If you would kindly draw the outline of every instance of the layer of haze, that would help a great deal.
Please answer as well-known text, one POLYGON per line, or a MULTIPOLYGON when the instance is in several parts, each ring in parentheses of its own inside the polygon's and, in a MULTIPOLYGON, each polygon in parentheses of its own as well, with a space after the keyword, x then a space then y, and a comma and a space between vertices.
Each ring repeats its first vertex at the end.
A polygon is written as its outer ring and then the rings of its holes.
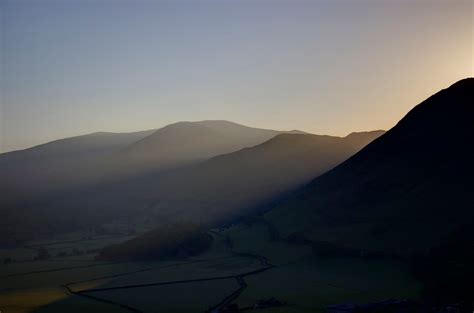
POLYGON ((297 129, 320 134, 343 135, 352 131, 390 128, 411 108, 428 96, 462 78, 473 76, 473 7, 472 1, 281 1, 110 1, 4 1, 0 2, 1 18, 1 69, 0 152, 23 148, 59 138, 98 131, 123 132, 157 128, 173 122, 185 120, 224 119, 252 126, 276 129, 297 129))

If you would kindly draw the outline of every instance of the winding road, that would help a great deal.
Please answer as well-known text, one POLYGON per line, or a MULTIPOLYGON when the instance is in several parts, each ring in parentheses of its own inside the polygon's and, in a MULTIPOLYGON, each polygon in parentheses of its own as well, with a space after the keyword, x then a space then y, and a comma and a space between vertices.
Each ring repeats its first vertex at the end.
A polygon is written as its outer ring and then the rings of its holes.
POLYGON ((241 274, 233 276, 236 280, 239 285, 239 288, 227 296, 221 301, 204 312, 218 312, 220 308, 224 307, 232 302, 238 298, 243 291, 247 288, 248 284, 245 282, 244 277, 261 273, 275 267, 275 265, 269 263, 267 258, 261 255, 246 253, 238 252, 234 250, 233 244, 231 239, 228 235, 224 235, 218 232, 214 231, 209 231, 215 235, 224 237, 225 242, 227 247, 232 254, 238 256, 252 258, 257 259, 261 262, 262 267, 256 270, 241 274))
POLYGON ((215 312, 236 300, 248 285, 245 281, 245 277, 262 273, 276 266, 269 263, 266 257, 255 254, 238 252, 234 250, 232 241, 228 235, 224 235, 215 231, 210 231, 212 235, 223 237, 225 241, 227 249, 232 253, 232 257, 228 257, 200 260, 196 260, 163 266, 167 267, 183 265, 192 263, 203 262, 212 260, 225 259, 236 257, 242 257, 256 259, 261 263, 261 267, 255 270, 234 275, 199 278, 200 279, 190 279, 140 284, 125 285, 112 287, 94 288, 79 290, 74 290, 73 285, 81 283, 122 276, 153 270, 158 268, 148 268, 135 271, 106 276, 98 277, 92 279, 67 283, 61 286, 66 290, 68 294, 80 296, 93 300, 112 305, 117 306, 132 312, 145 312, 137 308, 99 297, 94 293, 113 290, 149 287, 164 285, 180 284, 207 281, 230 279, 235 279, 240 287, 220 301, 203 312, 215 312))
MULTIPOLYGON (((224 242, 225 248, 230 255, 204 259, 197 259, 152 267, 148 267, 125 272, 107 275, 79 281, 75 281, 66 283, 61 286, 67 295, 74 295, 121 308, 131 312, 144 312, 142 309, 107 299, 100 296, 100 292, 123 289, 144 288, 148 287, 170 285, 219 280, 230 280, 234 279, 238 284, 238 288, 234 290, 222 299, 202 312, 209 313, 217 313, 221 309, 234 302, 245 290, 249 286, 244 278, 262 273, 278 266, 270 263, 266 257, 255 253, 240 252, 235 250, 232 240, 229 235, 215 231, 208 232, 215 238, 220 237, 224 242), (260 263, 260 267, 256 269, 238 274, 206 277, 202 278, 176 280, 170 281, 163 281, 140 284, 120 285, 121 286, 81 289, 73 288, 81 283, 86 283, 101 280, 115 278, 170 267, 174 267, 197 263, 236 258, 238 257, 256 260, 260 263)), ((40 273, 70 270, 90 267, 111 265, 125 262, 111 262, 109 263, 104 263, 83 265, 45 270, 18 273, 2 276, 4 277, 19 276, 40 273)), ((348 289, 348 288, 321 281, 321 283, 334 287, 348 289)), ((263 221, 271 232, 271 226, 268 221, 263 221)), ((280 264, 281 267, 288 264, 280 264)), ((253 308, 245 308, 247 310, 253 308)))

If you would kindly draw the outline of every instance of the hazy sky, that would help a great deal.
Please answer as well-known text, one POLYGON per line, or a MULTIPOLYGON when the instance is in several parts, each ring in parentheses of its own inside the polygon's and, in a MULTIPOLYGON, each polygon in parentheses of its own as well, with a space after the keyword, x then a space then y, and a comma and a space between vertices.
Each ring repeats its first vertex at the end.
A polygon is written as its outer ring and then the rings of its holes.
POLYGON ((398 0, 360 1, 355 0, 311 1, 185 0, 169 1, 40 1, 0 0, 1 20, 1 73, 0 152, 22 148, 59 138, 98 131, 114 131, 121 132, 156 128, 181 120, 225 119, 251 126, 279 129, 299 129, 320 134, 344 135, 354 130, 389 129, 412 107, 428 96, 462 78, 473 76, 473 1, 402 1, 398 0))

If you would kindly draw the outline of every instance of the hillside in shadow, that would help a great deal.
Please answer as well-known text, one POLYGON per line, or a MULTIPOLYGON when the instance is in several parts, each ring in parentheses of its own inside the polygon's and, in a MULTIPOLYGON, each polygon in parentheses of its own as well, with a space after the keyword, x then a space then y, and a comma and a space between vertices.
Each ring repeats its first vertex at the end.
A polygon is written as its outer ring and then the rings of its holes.
MULTIPOLYGON (((324 136, 304 134, 285 134, 279 135, 260 145, 233 153, 217 156, 197 165, 170 172, 159 177, 152 177, 122 186, 116 186, 108 191, 111 201, 117 190, 121 190, 118 197, 123 200, 127 195, 137 202, 149 201, 153 205, 147 210, 161 214, 159 218, 172 222, 177 218, 190 222, 198 222, 205 226, 211 227, 224 224, 251 213, 261 210, 269 200, 277 196, 281 196, 308 182, 313 176, 322 174, 338 164, 360 149, 366 144, 381 135, 383 131, 353 133, 345 137, 324 136)), ((139 239, 123 244, 121 250, 126 252, 128 243, 135 246, 139 239)), ((156 245, 149 245, 150 250, 156 249, 156 245)), ((161 231, 166 234, 168 229, 164 227, 161 231)), ((160 226, 157 227, 156 233, 160 233, 160 226)))
POLYGON ((148 219, 160 226, 169 222, 184 221, 212 225, 225 222, 253 211, 270 199, 288 192, 306 183, 313 177, 321 174, 335 166, 356 152, 369 142, 383 133, 381 130, 376 132, 355 133, 343 138, 337 137, 302 134, 281 134, 260 145, 235 152, 218 156, 202 162, 172 170, 158 172, 152 171, 146 174, 107 183, 92 184, 88 187, 78 188, 50 194, 26 207, 6 215, 6 220, 20 232, 51 232, 78 228, 102 223, 114 218, 119 218, 131 221, 135 218, 148 219))
MULTIPOLYGON (((155 174, 199 162, 219 154, 231 152, 261 143, 283 132, 279 131, 253 128, 225 121, 204 121, 200 122, 181 122, 155 130, 130 133, 107 133, 103 132, 62 139, 27 149, 0 154, 0 192, 2 196, 0 200, 3 240, 12 243, 43 234, 80 227, 82 221, 87 224, 93 224, 97 222, 94 218, 98 215, 112 217, 113 212, 92 214, 86 217, 81 211, 84 207, 70 208, 71 202, 62 203, 62 207, 54 207, 53 203, 74 196, 88 202, 80 204, 89 207, 88 203, 100 198, 100 191, 94 192, 100 186, 109 186, 117 183, 135 179, 144 175, 155 174), (75 215, 67 217, 76 209, 75 215), (82 216, 76 221, 77 214, 82 216)), ((100 210, 100 207, 91 207, 91 211, 100 210)))

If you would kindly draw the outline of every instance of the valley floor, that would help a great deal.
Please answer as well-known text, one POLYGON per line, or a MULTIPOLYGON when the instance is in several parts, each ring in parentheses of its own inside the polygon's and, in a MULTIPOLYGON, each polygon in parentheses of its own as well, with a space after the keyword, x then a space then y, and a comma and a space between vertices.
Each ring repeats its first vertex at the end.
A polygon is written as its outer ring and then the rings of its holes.
POLYGON ((257 310, 261 312, 324 312, 324 307, 334 303, 379 301, 389 298, 401 298, 416 297, 420 285, 410 277, 407 266, 401 262, 389 260, 367 260, 355 258, 319 259, 313 255, 309 246, 289 244, 272 238, 271 226, 263 220, 223 230, 210 231, 214 239, 211 249, 196 257, 184 259, 148 262, 101 262, 94 260, 96 248, 129 239, 131 236, 96 236, 84 238, 83 234, 69 234, 68 238, 30 243, 22 249, 0 249, 0 259, 13 258, 15 262, 0 265, 0 310, 5 313, 41 312, 165 312, 170 313, 211 311, 230 303, 236 303, 241 308, 252 309, 258 301, 275 298, 285 306, 257 310), (55 257, 45 260, 32 260, 42 247, 55 257))

